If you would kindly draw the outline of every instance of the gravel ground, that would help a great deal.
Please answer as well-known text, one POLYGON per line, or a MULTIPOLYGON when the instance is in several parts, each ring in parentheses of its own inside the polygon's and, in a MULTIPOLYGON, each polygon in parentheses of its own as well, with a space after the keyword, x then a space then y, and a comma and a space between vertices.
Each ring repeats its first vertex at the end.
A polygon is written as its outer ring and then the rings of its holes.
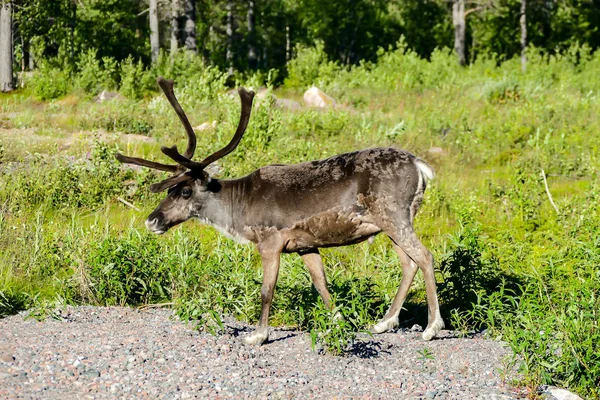
POLYGON ((365 335, 349 356, 337 357, 312 351, 309 334, 282 328, 273 329, 270 342, 260 347, 245 346, 238 338, 252 328, 231 318, 226 320, 226 332, 216 336, 198 332, 172 316, 172 311, 164 309, 141 311, 128 308, 67 307, 61 313, 62 319, 39 322, 17 315, 0 320, 0 398, 56 399, 95 398, 287 398, 442 399, 507 399, 522 398, 524 394, 503 383, 506 369, 503 360, 510 350, 501 343, 478 336, 458 339, 451 332, 443 331, 439 339, 428 342, 421 341, 419 332, 401 331, 370 337, 365 335))

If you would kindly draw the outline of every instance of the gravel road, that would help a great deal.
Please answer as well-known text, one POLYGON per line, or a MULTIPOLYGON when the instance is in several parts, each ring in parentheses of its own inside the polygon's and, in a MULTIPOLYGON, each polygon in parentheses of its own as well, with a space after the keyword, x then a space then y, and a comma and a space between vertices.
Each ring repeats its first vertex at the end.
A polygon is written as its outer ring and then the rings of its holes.
POLYGON ((216 336, 197 331, 173 317, 172 311, 166 309, 136 310, 127 308, 68 307, 61 311, 61 319, 40 322, 17 315, 0 320, 0 398, 17 399, 138 398, 158 399, 213 398, 279 398, 444 399, 510 399, 524 397, 505 382, 503 358, 511 351, 501 343, 478 336, 470 338, 456 338, 451 332, 443 331, 440 339, 429 342, 421 341, 419 332, 403 331, 383 334, 372 338, 364 335, 350 356, 337 357, 312 351, 309 334, 287 329, 274 329, 270 342, 260 347, 244 346, 238 337, 251 329, 248 325, 226 318, 226 332, 216 336))

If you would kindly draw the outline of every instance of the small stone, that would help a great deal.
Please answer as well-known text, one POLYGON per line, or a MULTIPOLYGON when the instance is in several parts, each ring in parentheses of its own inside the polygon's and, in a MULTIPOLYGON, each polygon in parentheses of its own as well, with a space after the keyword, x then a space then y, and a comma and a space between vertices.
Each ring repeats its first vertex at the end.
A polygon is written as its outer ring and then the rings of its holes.
POLYGON ((423 330, 423 329, 420 325, 416 324, 414 324, 410 329, 411 332, 422 332, 423 330))
POLYGON ((84 372, 83 375, 91 377, 98 377, 100 376, 100 372, 96 371, 98 370, 91 369, 84 372))
POLYGON ((33 372, 36 372, 40 370, 41 368, 38 364, 34 364, 31 369, 32 369, 33 372))
POLYGON ((0 354, 0 361, 7 362, 5 363, 10 363, 14 361, 15 359, 12 354, 6 353, 2 354, 0 354))
POLYGON ((437 391, 427 391, 426 393, 426 397, 432 399, 434 399, 436 397, 437 393, 437 391))

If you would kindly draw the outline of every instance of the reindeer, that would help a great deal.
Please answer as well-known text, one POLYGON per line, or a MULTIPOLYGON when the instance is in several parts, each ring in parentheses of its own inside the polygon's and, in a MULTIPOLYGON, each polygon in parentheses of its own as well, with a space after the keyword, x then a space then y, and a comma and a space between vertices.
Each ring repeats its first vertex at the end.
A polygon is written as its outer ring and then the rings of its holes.
POLYGON ((279 270, 281 253, 298 253, 305 263, 314 285, 327 307, 331 309, 331 301, 319 248, 348 245, 361 242, 382 232, 388 236, 401 262, 403 274, 398 291, 386 315, 370 330, 374 333, 382 333, 397 327, 399 314, 418 268, 423 272, 428 304, 428 325, 422 335, 423 340, 431 340, 444 326, 438 303, 432 253, 420 242, 413 229, 413 220, 421 204, 427 181, 435 176, 432 168, 425 162, 406 151, 393 148, 374 148, 338 155, 322 160, 290 165, 271 165, 263 167, 239 179, 223 180, 210 177, 206 170, 208 166, 233 151, 238 145, 247 127, 251 111, 254 92, 240 88, 241 115, 237 129, 229 144, 199 162, 192 160, 196 146, 196 136, 173 91, 173 81, 159 77, 157 81, 187 131, 187 150, 181 155, 176 146, 160 148, 163 153, 178 164, 170 165, 116 154, 119 161, 174 173, 168 178, 149 187, 155 193, 167 190, 167 196, 147 218, 145 225, 152 233, 161 234, 192 217, 212 226, 240 243, 254 243, 260 253, 264 275, 261 290, 262 307, 257 329, 242 339, 247 344, 262 344, 269 339, 268 319, 279 270))

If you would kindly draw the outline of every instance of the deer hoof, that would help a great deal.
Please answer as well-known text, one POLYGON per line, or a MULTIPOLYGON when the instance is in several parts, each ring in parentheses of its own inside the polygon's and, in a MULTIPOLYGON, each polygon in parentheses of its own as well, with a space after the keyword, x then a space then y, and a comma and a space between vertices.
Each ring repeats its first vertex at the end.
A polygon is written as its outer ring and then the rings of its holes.
POLYGON ((258 330, 242 338, 243 343, 247 344, 248 345, 261 345, 268 340, 268 331, 258 331, 258 330))
POLYGON ((433 322, 428 325, 426 329, 423 333, 422 336, 423 340, 428 341, 435 337, 444 327, 444 323, 442 319, 438 316, 433 322))
POLYGON ((372 327, 371 332, 371 333, 378 334, 386 332, 391 330, 397 327, 398 326, 398 322, 397 317, 393 317, 386 320, 383 320, 378 323, 372 327))

